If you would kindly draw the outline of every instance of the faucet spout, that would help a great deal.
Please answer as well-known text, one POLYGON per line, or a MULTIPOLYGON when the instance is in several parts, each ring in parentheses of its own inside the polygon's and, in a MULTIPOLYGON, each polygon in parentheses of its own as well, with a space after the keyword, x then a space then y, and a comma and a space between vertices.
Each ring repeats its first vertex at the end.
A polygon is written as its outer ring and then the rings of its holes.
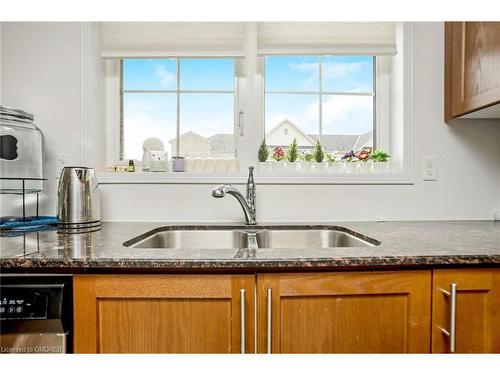
POLYGON ((255 191, 255 185, 253 181, 253 166, 248 169, 250 170, 249 179, 247 185, 247 197, 245 198, 239 190, 228 184, 224 184, 220 185, 213 189, 212 194, 213 198, 223 198, 228 194, 233 196, 238 201, 242 208, 245 217, 245 221, 247 225, 253 225, 257 224, 256 220, 255 191))

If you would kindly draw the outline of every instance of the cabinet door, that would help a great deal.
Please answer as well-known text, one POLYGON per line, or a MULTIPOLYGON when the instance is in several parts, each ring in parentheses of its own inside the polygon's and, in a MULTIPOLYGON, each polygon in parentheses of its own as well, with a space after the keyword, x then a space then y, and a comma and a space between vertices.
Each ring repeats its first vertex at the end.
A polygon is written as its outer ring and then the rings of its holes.
POLYGON ((462 353, 500 353, 500 269, 486 270, 434 270, 433 284, 432 351, 436 353, 446 353, 452 351, 450 335, 454 330, 455 352, 462 353), (452 283, 456 289, 456 296, 455 303, 452 303, 452 283), (452 312, 454 313, 455 329, 452 329, 452 312))
POLYGON ((276 353, 430 353, 430 323, 431 277, 430 271, 398 271, 389 272, 314 273, 310 274, 259 274, 257 278, 258 298, 258 352, 263 353, 269 352, 276 353))
POLYGON ((246 352, 254 352, 254 322, 255 276, 155 275, 76 275, 74 279, 74 347, 76 353, 240 353, 243 345, 246 352))
POLYGON ((446 120, 495 104, 500 102, 500 22, 446 22, 445 27, 445 116, 446 120))

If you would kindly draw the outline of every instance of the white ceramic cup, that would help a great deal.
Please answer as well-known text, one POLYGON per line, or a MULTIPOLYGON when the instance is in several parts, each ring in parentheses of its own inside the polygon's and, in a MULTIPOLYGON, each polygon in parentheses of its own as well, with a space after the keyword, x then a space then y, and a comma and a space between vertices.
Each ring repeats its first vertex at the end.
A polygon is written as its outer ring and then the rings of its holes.
POLYGON ((215 159, 211 157, 207 157, 204 161, 204 172, 209 173, 215 173, 216 169, 216 163, 215 159))
POLYGON ((217 158, 215 161, 215 172, 220 173, 226 173, 227 171, 228 160, 225 158, 217 158))
POLYGON ((193 170, 193 162, 194 162, 193 158, 189 157, 185 157, 185 171, 188 172, 192 172, 193 170))
POLYGON ((231 173, 235 173, 239 171, 239 163, 238 159, 234 158, 231 158, 227 159, 227 172, 231 173))
POLYGON ((197 157, 193 159, 193 164, 192 171, 198 173, 202 173, 204 170, 204 159, 200 158, 201 157, 197 157))

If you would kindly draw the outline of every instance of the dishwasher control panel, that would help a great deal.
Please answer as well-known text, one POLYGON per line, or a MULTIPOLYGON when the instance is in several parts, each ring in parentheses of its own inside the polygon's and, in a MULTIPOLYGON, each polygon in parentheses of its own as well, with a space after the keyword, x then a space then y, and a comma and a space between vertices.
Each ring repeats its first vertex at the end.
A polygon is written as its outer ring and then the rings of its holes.
POLYGON ((0 299, 0 320, 25 319, 47 319, 49 297, 46 293, 16 288, 3 289, 0 299))

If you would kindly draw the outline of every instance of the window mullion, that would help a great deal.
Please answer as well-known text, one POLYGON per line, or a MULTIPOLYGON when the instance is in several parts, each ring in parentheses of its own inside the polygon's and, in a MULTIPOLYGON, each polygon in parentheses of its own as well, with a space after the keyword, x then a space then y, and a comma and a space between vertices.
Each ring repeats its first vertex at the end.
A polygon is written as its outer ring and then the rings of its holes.
POLYGON ((176 88, 177 103, 176 111, 177 109, 176 120, 176 156, 180 156, 180 60, 181 59, 177 58, 177 86, 176 88))
POLYGON ((323 142, 322 137, 323 133, 322 124, 322 95, 323 97, 322 91, 323 87, 322 86, 322 76, 323 74, 322 69, 323 59, 322 61, 322 56, 319 56, 319 136, 320 142, 323 142))

